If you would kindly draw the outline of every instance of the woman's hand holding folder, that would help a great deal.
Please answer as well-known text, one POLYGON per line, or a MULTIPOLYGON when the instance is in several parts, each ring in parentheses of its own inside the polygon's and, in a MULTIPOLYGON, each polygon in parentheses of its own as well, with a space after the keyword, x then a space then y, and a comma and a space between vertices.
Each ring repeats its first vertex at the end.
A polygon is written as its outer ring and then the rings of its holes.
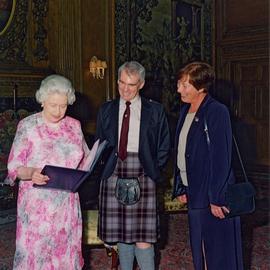
POLYGON ((99 139, 94 145, 91 151, 91 155, 87 156, 87 162, 85 162, 83 168, 79 168, 75 169, 64 167, 49 165, 45 165, 41 172, 44 176, 45 175, 49 176, 50 180, 43 185, 38 185, 34 184, 33 187, 46 188, 53 188, 73 192, 77 192, 80 186, 89 176, 94 174, 94 172, 97 167, 100 169, 99 163, 102 159, 102 155, 105 151, 105 150, 109 142, 105 140, 99 144, 99 139))
POLYGON ((50 178, 46 175, 41 174, 42 168, 27 167, 23 167, 23 166, 18 168, 18 178, 25 181, 30 180, 35 184, 40 185, 45 185, 49 179, 50 178))
POLYGON ((47 184, 48 180, 49 182, 49 177, 46 175, 41 174, 41 170, 43 169, 39 168, 35 170, 34 171, 32 175, 32 182, 35 184, 39 185, 43 185, 47 184))

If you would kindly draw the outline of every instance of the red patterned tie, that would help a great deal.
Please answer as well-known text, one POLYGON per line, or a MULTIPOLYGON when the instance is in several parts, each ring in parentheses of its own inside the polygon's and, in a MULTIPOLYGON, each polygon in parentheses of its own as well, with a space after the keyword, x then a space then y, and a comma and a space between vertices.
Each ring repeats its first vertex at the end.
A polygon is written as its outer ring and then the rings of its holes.
POLYGON ((119 157, 121 160, 125 160, 127 156, 127 150, 128 134, 129 128, 130 110, 130 104, 131 104, 128 100, 126 103, 126 109, 123 116, 121 131, 120 137, 119 148, 119 157))

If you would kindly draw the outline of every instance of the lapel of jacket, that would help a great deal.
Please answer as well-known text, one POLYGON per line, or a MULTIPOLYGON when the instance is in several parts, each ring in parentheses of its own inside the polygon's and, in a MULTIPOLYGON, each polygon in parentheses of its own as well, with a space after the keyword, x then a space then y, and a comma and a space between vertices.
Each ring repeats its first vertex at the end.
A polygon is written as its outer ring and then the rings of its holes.
POLYGON ((118 130, 119 112, 119 98, 113 101, 112 108, 110 112, 110 116, 109 118, 111 122, 111 128, 112 126, 111 133, 112 134, 111 138, 114 145, 118 145, 118 130))
POLYGON ((199 107, 195 115, 189 130, 187 138, 187 145, 191 139, 191 138, 195 138, 194 137, 198 131, 198 127, 201 122, 204 121, 205 113, 206 108, 207 106, 212 100, 211 96, 208 94, 207 94, 202 102, 199 107))
POLYGON ((149 120, 150 122, 152 112, 150 102, 146 99, 142 97, 141 98, 141 113, 140 130, 139 147, 139 152, 141 152, 144 140, 143 138, 146 138, 146 134, 149 126, 149 120))

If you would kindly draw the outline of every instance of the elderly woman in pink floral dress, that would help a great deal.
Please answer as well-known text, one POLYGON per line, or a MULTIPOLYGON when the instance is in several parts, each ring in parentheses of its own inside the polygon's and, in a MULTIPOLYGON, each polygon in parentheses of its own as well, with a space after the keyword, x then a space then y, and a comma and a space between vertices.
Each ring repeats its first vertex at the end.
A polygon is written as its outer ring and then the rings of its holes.
POLYGON ((74 270, 81 269, 83 265, 83 260, 81 252, 82 224, 80 205, 78 194, 58 190, 34 188, 33 183, 42 185, 51 180, 45 175, 41 174, 41 170, 46 164, 72 168, 80 168, 89 156, 90 152, 85 142, 79 121, 65 115, 67 106, 75 101, 74 90, 69 80, 59 75, 50 75, 42 81, 40 88, 36 94, 36 98, 43 108, 41 112, 28 116, 19 122, 16 134, 8 160, 8 174, 7 181, 12 185, 16 179, 19 179, 19 190, 17 206, 17 217, 16 250, 14 260, 13 269, 30 270, 74 270))

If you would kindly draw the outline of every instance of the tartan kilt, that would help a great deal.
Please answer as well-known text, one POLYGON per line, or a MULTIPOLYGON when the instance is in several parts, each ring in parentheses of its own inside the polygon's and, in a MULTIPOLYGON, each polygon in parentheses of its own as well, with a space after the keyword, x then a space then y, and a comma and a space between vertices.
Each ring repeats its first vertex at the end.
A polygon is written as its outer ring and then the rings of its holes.
POLYGON ((123 161, 118 159, 116 167, 112 176, 107 179, 102 180, 100 188, 99 209, 98 234, 99 238, 108 243, 113 243, 117 242, 130 243, 140 242, 155 243, 157 240, 158 235, 157 230, 157 211, 156 188, 155 182, 145 175, 138 157, 138 153, 132 153, 128 152, 127 158, 123 161), (140 199, 136 204, 130 205, 124 205, 118 202, 115 196, 115 187, 118 176, 121 177, 138 177, 140 185, 141 193, 140 199))

